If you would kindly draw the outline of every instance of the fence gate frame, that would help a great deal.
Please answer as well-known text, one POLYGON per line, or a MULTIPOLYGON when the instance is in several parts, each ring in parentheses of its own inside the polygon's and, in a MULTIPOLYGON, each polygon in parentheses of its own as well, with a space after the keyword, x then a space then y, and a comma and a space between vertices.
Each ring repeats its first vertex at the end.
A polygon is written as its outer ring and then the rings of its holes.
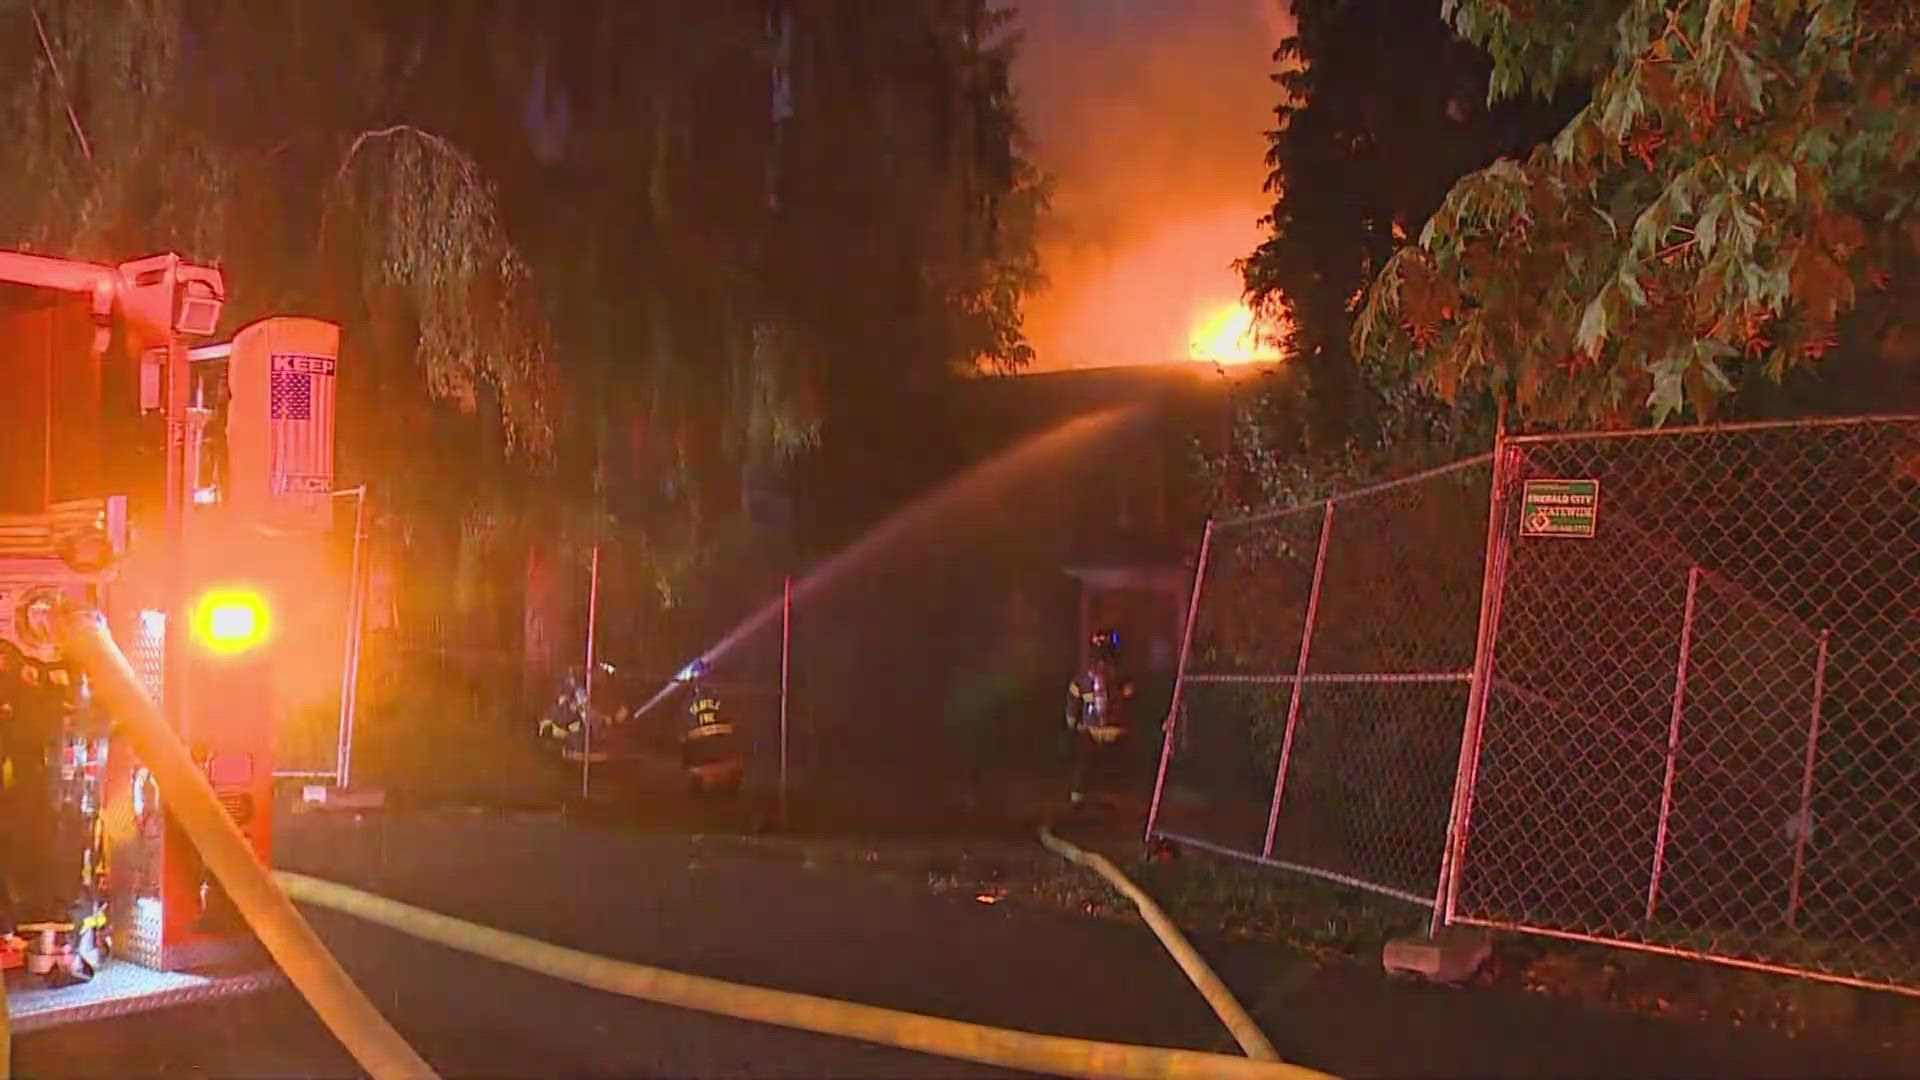
MULTIPOLYGON (((1223 518, 1209 518, 1204 528, 1192 583, 1145 832, 1146 845, 1167 841, 1356 888, 1436 911, 1444 901, 1438 889, 1443 878, 1434 876, 1434 892, 1421 893, 1354 874, 1274 857, 1274 847, 1298 730, 1304 689, 1310 685, 1336 686, 1455 685, 1466 687, 1471 700, 1475 666, 1461 670, 1313 672, 1309 669, 1335 521, 1341 506, 1410 489, 1496 463, 1495 451, 1464 458, 1413 474, 1282 507, 1223 518), (1168 775, 1190 685, 1288 685, 1288 699, 1271 794, 1267 799, 1264 836, 1259 852, 1243 851, 1207 839, 1164 829, 1160 822, 1168 775), (1252 526, 1317 510, 1320 520, 1298 649, 1291 673, 1233 674, 1192 672, 1193 638, 1208 571, 1223 529, 1252 526)), ((1473 661, 1477 665, 1479 653, 1477 640, 1473 661)))
POLYGON ((308 768, 318 762, 303 762, 301 768, 273 770, 274 779, 324 781, 340 791, 351 788, 353 743, 358 710, 359 677, 366 624, 368 590, 370 583, 368 486, 364 484, 328 492, 328 500, 355 499, 346 600, 342 614, 343 625, 339 695, 333 735, 334 751, 330 768, 308 768))
MULTIPOLYGON (((1710 945, 1696 947, 1553 926, 1537 920, 1484 917, 1459 912, 1462 874, 1470 872, 1468 854, 1484 744, 1488 700, 1500 678, 1497 663, 1514 543, 1520 524, 1518 510, 1507 516, 1526 447, 1606 441, 1680 442, 1688 438, 1882 427, 1920 429, 1920 414, 1892 413, 1645 428, 1498 435, 1489 521, 1489 541, 1482 608, 1483 634, 1477 649, 1474 686, 1462 738, 1460 767, 1431 930, 1447 925, 1464 925, 1619 948, 1920 998, 1920 978, 1867 977, 1805 963, 1746 955, 1710 945)), ((1659 747, 1662 771, 1645 900, 1645 920, 1651 925, 1659 905, 1669 834, 1699 602, 1705 583, 1744 595, 1744 601, 1798 626, 1810 647, 1810 706, 1806 717, 1804 758, 1795 762, 1798 830, 1790 837, 1791 869, 1785 888, 1788 896, 1783 922, 1789 934, 1799 930, 1817 757, 1823 728, 1833 627, 1812 627, 1689 556, 1676 652, 1671 670, 1669 717, 1659 747)))
POLYGON ((1472 784, 1479 759, 1479 738, 1496 639, 1510 531, 1501 527, 1514 459, 1506 429, 1504 402, 1494 436, 1488 506, 1486 542, 1481 583, 1474 655, 1453 793, 1429 923, 1429 936, 1436 935, 1451 919, 1458 879, 1457 867, 1464 851, 1470 817, 1472 784))
MULTIPOLYGON (((1149 847, 1160 840, 1303 874, 1430 906, 1429 933, 1450 925, 1474 926, 1628 949, 1919 997, 1920 977, 1863 977, 1853 972, 1823 968, 1818 961, 1745 955, 1718 940, 1697 946, 1555 927, 1550 920, 1490 917, 1462 910, 1462 876, 1471 880, 1475 803, 1481 784, 1489 704, 1497 684, 1507 691, 1499 670, 1504 608, 1521 524, 1514 497, 1528 467, 1529 446, 1620 440, 1665 441, 1676 455, 1695 454, 1687 440, 1746 434, 1808 432, 1810 455, 1820 446, 1814 432, 1887 427, 1898 445, 1905 428, 1920 434, 1920 414, 1863 415, 1594 431, 1509 433, 1502 415, 1491 452, 1403 478, 1273 510, 1207 521, 1199 546, 1144 838, 1149 847), (1305 683, 1330 680, 1428 681, 1441 676, 1467 683, 1467 699, 1433 894, 1423 897, 1330 871, 1271 858, 1274 834, 1305 683), (1316 675, 1308 672, 1331 530, 1340 503, 1490 461, 1486 531, 1471 672, 1463 674, 1316 675), (1263 848, 1258 854, 1171 831, 1161 821, 1170 762, 1187 717, 1189 685, 1230 682, 1291 684, 1263 848), (1321 507, 1320 536, 1293 675, 1193 673, 1195 629, 1210 567, 1219 559, 1220 529, 1309 511, 1321 507)), ((1790 877, 1782 883, 1787 933, 1800 932, 1805 911, 1817 755, 1827 749, 1820 741, 1836 718, 1823 715, 1823 703, 1833 687, 1830 657, 1837 646, 1832 626, 1814 626, 1754 594, 1683 550, 1691 565, 1673 587, 1685 597, 1667 677, 1670 691, 1647 782, 1659 797, 1643 908, 1650 923, 1659 904, 1675 800, 1676 769, 1685 769, 1681 747, 1698 608, 1709 588, 1745 595, 1740 602, 1796 624, 1807 652, 1812 704, 1799 715, 1789 800, 1800 809, 1789 821, 1790 877)), ((1674 500, 1698 500, 1697 480, 1668 486, 1674 500)), ((1777 475, 1787 482, 1813 471, 1798 463, 1777 475)), ((1735 521, 1727 535, 1747 537, 1754 529, 1735 521)), ((1712 922, 1692 929, 1717 934, 1712 922)), ((1874 689, 1884 681, 1869 667, 1874 689)))

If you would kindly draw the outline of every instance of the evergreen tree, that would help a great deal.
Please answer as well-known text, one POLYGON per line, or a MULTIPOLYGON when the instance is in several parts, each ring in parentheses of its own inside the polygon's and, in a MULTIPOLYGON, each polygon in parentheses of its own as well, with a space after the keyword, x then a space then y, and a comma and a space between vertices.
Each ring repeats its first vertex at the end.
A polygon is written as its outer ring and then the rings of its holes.
POLYGON ((1267 186, 1276 199, 1266 222, 1271 235, 1240 265, 1249 297, 1282 328, 1289 353, 1305 374, 1311 432, 1320 447, 1334 449, 1350 436, 1365 437, 1377 404, 1347 342, 1363 291, 1394 250, 1438 205, 1456 179, 1500 155, 1519 152, 1552 131, 1568 110, 1550 104, 1485 105, 1491 64, 1476 48, 1456 38, 1435 4, 1392 0, 1293 0, 1296 29, 1275 52, 1281 98, 1269 138, 1267 186))

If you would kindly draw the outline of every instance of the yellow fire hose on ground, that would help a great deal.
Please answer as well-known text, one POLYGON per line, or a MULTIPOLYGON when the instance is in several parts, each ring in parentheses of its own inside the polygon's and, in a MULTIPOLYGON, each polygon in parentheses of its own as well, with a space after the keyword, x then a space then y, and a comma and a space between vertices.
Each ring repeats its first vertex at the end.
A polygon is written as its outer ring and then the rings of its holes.
POLYGON ((1239 1043, 1249 1058, 1265 1062, 1281 1061, 1277 1052, 1254 1021, 1161 908, 1104 856, 1080 848, 1055 836, 1048 827, 1042 826, 1038 835, 1045 846, 1070 861, 1095 871, 1136 905, 1143 918, 1239 1043))
POLYGON ((356 1060, 376 1080, 435 1077, 432 1069, 401 1037, 365 997, 270 876, 219 802, 207 780, 142 687, 97 613, 63 611, 60 625, 63 646, 89 676, 93 688, 142 763, 152 772, 172 817, 191 838, 201 857, 284 974, 356 1060))
MULTIPOLYGON (((64 642, 169 800, 168 807, 295 988, 373 1078, 434 1077, 433 1071, 370 1004, 294 907, 293 900, 339 911, 442 945, 593 988, 699 1011, 1041 1074, 1109 1080, 1158 1080, 1175 1077, 1219 1077, 1228 1080, 1329 1080, 1323 1073, 1279 1062, 1269 1046, 1266 1061, 1195 1051, 1092 1041, 1012 1030, 689 975, 585 953, 446 916, 333 883, 289 873, 268 874, 137 680, 97 615, 69 611, 62 616, 64 642)), ((4 998, 0 995, 0 1080, 7 1075, 4 998)))
POLYGON ((288 895, 305 904, 332 909, 437 944, 591 988, 683 1008, 1039 1074, 1105 1080, 1158 1080, 1175 1077, 1217 1077, 1229 1080, 1328 1080, 1322 1074, 1296 1066, 1205 1052, 1092 1041, 1011 1030, 675 972, 587 953, 466 921, 324 880, 283 872, 276 875, 288 895))

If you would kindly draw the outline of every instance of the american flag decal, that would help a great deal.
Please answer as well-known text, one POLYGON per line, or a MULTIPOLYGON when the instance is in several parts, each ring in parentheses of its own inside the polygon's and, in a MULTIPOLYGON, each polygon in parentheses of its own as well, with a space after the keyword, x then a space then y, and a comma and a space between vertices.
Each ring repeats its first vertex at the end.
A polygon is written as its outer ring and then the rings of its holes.
POLYGON ((269 492, 277 496, 308 496, 330 490, 333 470, 333 429, 335 361, 330 357, 297 353, 271 353, 267 390, 271 428, 269 492))
POLYGON ((310 421, 312 410, 312 375, 303 372, 273 371, 271 375, 270 392, 270 418, 275 419, 310 421))

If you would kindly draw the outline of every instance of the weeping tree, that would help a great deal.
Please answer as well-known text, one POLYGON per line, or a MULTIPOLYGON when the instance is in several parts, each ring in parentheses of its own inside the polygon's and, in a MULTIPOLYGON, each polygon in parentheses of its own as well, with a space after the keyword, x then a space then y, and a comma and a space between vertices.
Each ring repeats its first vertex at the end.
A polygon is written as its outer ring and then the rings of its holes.
POLYGON ((801 555, 769 549, 747 506, 760 487, 785 488, 799 459, 834 454, 861 417, 884 411, 902 388, 963 370, 1012 369, 1027 361, 1018 303, 1037 278, 1032 234, 1046 194, 1040 177, 1020 155, 1007 22, 974 0, 888 4, 752 1, 687 8, 589 2, 532 21, 520 39, 531 155, 524 181, 529 200, 565 191, 551 231, 529 249, 545 280, 565 280, 554 324, 581 392, 566 423, 579 473, 601 477, 607 525, 622 535, 653 595, 633 599, 673 607, 712 591, 719 566, 801 555))
POLYGON ((10 151, 0 163, 0 234, 16 246, 102 259, 127 258, 128 246, 158 242, 212 252, 223 248, 227 238, 225 204, 234 187, 235 162, 170 108, 190 96, 182 75, 183 25, 177 10, 159 4, 88 4, 5 0, 0 3, 0 24, 6 27, 0 96, 10 151))
POLYGON ((510 480, 551 465, 556 374, 547 321, 531 272, 500 220, 495 186, 469 152, 407 119, 432 115, 418 108, 420 59, 433 44, 430 25, 370 4, 179 3, 160 0, 5 0, 0 6, 8 54, 0 71, 0 125, 11 151, 0 167, 0 243, 111 261, 166 248, 227 268, 230 292, 225 331, 270 312, 301 310, 342 322, 351 353, 342 371, 342 478, 375 477, 379 501, 413 525, 448 514, 470 538, 511 504, 510 480))
POLYGON ((1015 28, 983 3, 925 1, 890 5, 808 5, 795 33, 806 61, 795 76, 800 108, 789 136, 791 175, 776 241, 783 257, 818 251, 828 272, 783 282, 783 304, 800 315, 801 332, 820 354, 823 449, 808 462, 808 485, 840 495, 833 509, 801 526, 815 544, 833 547, 924 480, 924 471, 908 464, 927 454, 929 418, 907 398, 955 371, 1015 371, 1030 359, 1019 321, 1019 301, 1039 279, 1033 244, 1034 225, 1047 206, 1047 183, 1026 158, 1018 108, 1008 82, 1015 28), (855 33, 843 29, 849 12, 869 12, 855 33))
POLYGON ((1026 362, 1019 301, 1038 279, 1032 241, 1046 186, 1021 153, 1008 24, 982 0, 732 0, 700 5, 477 3, 446 9, 355 0, 0 0, 0 125, 11 151, 0 163, 0 243, 111 260, 168 247, 228 271, 228 328, 267 313, 296 310, 341 321, 348 339, 341 389, 342 479, 372 478, 409 556, 406 579, 444 608, 463 590, 516 577, 527 542, 619 541, 654 606, 707 589, 719 563, 767 552, 742 503, 754 478, 782 473, 838 436, 841 446, 904 388, 964 370, 1011 370, 1026 362))
POLYGON ((107 260, 165 247, 230 267, 229 326, 293 302, 323 303, 356 320, 404 318, 412 333, 362 361, 415 372, 431 395, 474 414, 485 395, 495 399, 502 450, 537 460, 550 454, 552 378, 545 320, 528 268, 497 217, 495 188, 472 158, 447 140, 403 123, 376 130, 366 124, 385 115, 379 105, 309 94, 343 72, 372 99, 399 93, 375 56, 392 40, 372 5, 328 4, 328 41, 314 41, 317 13, 300 4, 185 4, 149 0, 0 0, 10 51, 2 79, 9 154, 0 164, 0 236, 15 246, 107 260))

